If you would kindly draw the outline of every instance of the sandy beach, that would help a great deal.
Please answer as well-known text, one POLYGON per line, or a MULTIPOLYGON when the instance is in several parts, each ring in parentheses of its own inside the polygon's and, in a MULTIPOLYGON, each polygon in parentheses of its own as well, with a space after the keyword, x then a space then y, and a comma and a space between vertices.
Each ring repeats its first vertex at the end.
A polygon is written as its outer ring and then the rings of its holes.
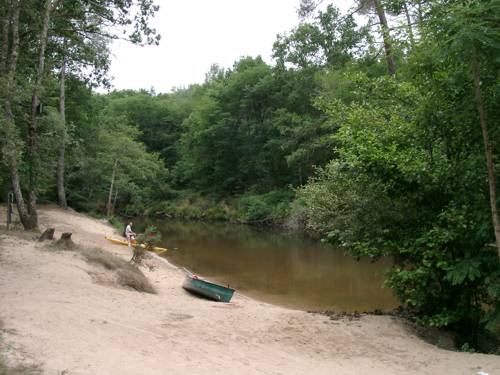
MULTIPOLYGON (((500 356, 464 353, 444 350, 425 342, 413 333, 400 318, 385 316, 363 316, 359 319, 331 320, 327 316, 282 308, 254 300, 237 293, 230 304, 217 303, 191 296, 181 288, 184 272, 156 256, 150 256, 140 268, 158 291, 156 295, 142 293, 119 286, 111 282, 104 267, 86 262, 77 251, 53 251, 45 244, 3 232, 0 236, 0 318, 3 323, 0 343, 2 354, 9 364, 36 364, 47 374, 118 374, 123 375, 190 374, 321 374, 394 375, 433 374, 476 375, 480 370, 491 375, 500 374, 500 356)), ((127 247, 111 244, 104 239, 105 235, 117 235, 114 229, 106 223, 75 212, 46 207, 40 210, 41 229, 54 227, 58 238, 62 232, 73 232, 73 239, 79 245, 99 248, 128 260, 132 255, 127 247)), ((2 211, 0 225, 4 226, 5 215, 2 211)))

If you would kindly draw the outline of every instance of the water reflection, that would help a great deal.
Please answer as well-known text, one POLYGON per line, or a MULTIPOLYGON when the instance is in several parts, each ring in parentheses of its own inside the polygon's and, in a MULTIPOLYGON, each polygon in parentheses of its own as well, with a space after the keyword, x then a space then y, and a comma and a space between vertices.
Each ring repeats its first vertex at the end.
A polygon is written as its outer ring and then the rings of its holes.
MULTIPOLYGON (((189 269, 203 276, 231 286, 240 292, 259 300, 287 307, 308 310, 321 310, 358 311, 378 309, 388 309, 396 306, 396 302, 390 290, 382 287, 384 271, 391 265, 388 259, 373 263, 366 261, 358 262, 339 251, 301 236, 283 234, 241 225, 164 221, 156 221, 147 223, 156 225, 163 235, 163 243, 166 247, 179 249, 168 252, 166 256, 172 263, 189 269)), ((145 227, 145 223, 137 227, 145 227)))

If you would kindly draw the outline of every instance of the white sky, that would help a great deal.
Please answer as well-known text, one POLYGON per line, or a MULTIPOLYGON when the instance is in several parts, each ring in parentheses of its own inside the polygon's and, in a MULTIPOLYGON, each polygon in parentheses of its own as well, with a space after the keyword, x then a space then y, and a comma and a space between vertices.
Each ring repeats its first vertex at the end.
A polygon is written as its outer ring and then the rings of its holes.
MULTIPOLYGON (((157 0, 160 9, 151 23, 162 36, 159 46, 138 47, 123 41, 115 41, 112 46, 111 76, 115 77, 112 82, 115 89, 149 89, 154 86, 156 93, 169 92, 174 87, 186 87, 190 84, 203 82, 211 64, 216 63, 226 68, 232 66, 234 62, 242 56, 254 56, 261 55, 266 62, 271 63, 272 47, 278 33, 289 32, 299 22, 296 10, 300 0, 157 0)), ((349 9, 350 0, 338 0, 333 2, 343 10, 349 9)))

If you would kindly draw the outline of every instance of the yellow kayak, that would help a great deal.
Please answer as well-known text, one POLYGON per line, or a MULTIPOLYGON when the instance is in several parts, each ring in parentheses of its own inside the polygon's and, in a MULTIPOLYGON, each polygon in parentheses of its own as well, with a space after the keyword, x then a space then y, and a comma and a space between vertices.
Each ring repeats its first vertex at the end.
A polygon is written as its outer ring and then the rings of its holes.
MULTIPOLYGON (((128 246, 128 241, 123 239, 118 239, 110 237, 105 236, 105 240, 106 239, 111 242, 117 244, 128 246)), ((158 254, 161 254, 167 251, 169 249, 158 247, 153 247, 152 251, 158 254)), ((141 248, 145 248, 145 244, 141 244, 141 248)), ((132 245, 135 245, 136 241, 134 241, 136 240, 132 241, 132 245)))

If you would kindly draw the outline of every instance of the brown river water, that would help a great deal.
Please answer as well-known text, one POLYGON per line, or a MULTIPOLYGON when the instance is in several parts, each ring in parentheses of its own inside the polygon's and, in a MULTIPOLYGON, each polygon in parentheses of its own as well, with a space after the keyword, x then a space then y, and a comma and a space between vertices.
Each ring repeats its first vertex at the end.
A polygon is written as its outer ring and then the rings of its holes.
POLYGON ((391 261, 385 258, 373 264, 367 260, 357 261, 341 251, 302 236, 286 234, 247 226, 221 223, 182 222, 166 220, 137 223, 135 228, 140 231, 147 224, 154 224, 162 234, 162 245, 170 249, 165 256, 170 262, 180 267, 184 267, 201 276, 224 285, 228 285, 245 295, 261 301, 290 308, 304 310, 367 311, 377 309, 390 309, 397 306, 397 302, 389 288, 383 287, 384 273, 391 265, 391 261))

